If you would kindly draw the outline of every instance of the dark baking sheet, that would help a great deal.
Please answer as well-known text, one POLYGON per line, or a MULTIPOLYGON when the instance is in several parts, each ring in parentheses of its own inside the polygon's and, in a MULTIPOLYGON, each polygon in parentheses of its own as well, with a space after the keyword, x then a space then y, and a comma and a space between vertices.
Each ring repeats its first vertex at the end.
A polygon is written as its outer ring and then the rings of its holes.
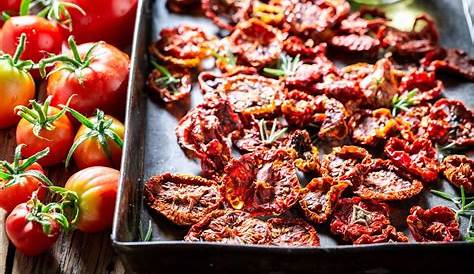
MULTIPOLYGON (((128 271, 132 273, 205 273, 263 272, 286 273, 354 271, 359 272, 383 270, 387 273, 416 272, 421 269, 434 271, 449 270, 467 270, 467 264, 474 251, 474 245, 461 242, 449 244, 383 244, 362 246, 340 245, 323 226, 316 227, 321 239, 321 248, 286 248, 262 246, 242 246, 207 243, 189 243, 181 241, 187 231, 150 212, 144 207, 142 194, 143 184, 147 178, 165 171, 198 174, 200 170, 199 163, 188 159, 177 144, 174 129, 180 118, 193 106, 203 99, 196 85, 189 100, 167 108, 148 96, 144 85, 149 69, 147 46, 156 39, 161 28, 182 23, 188 23, 201 26, 211 34, 218 30, 210 21, 202 17, 169 14, 165 7, 164 0, 142 0, 139 5, 132 58, 132 66, 127 106, 126 135, 122 168, 122 177, 117 204, 112 239, 128 271), (140 242, 139 229, 146 229, 149 219, 153 225, 153 239, 149 242, 140 242)), ((473 55, 473 47, 461 1, 444 0, 430 1, 404 1, 409 9, 403 13, 398 12, 400 7, 394 6, 390 12, 396 18, 395 22, 404 22, 406 14, 426 11, 436 19, 441 35, 441 42, 443 46, 463 48, 473 55)), ((416 203, 426 207, 447 203, 425 190, 422 195, 401 203, 391 203, 393 224, 411 236, 406 227, 405 219, 411 206, 416 203)), ((474 84, 446 76, 444 96, 462 100, 472 108, 474 104, 474 84)), ((445 182, 439 182, 432 187, 455 193, 454 189, 445 182)), ((462 232, 466 230, 467 220, 462 219, 462 232)))

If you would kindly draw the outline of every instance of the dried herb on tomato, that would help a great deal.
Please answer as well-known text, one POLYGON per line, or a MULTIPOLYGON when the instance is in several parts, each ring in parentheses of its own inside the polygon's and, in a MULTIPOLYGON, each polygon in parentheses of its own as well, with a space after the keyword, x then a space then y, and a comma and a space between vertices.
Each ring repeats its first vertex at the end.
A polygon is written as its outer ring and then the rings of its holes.
POLYGON ((186 97, 190 94, 192 86, 191 72, 187 69, 174 66, 167 68, 154 62, 152 62, 155 69, 151 73, 148 78, 147 84, 151 91, 155 93, 166 103, 178 101, 186 97))
POLYGON ((289 218, 273 218, 268 220, 271 227, 271 243, 272 245, 289 247, 294 246, 319 246, 320 244, 319 237, 314 227, 307 223, 303 219, 289 218))
POLYGON ((407 223, 411 233, 417 242, 452 242, 460 239, 460 235, 459 224, 455 217, 455 215, 453 211, 447 207, 443 206, 439 206, 426 210, 418 206, 415 206, 410 209, 410 214, 407 218, 407 223))

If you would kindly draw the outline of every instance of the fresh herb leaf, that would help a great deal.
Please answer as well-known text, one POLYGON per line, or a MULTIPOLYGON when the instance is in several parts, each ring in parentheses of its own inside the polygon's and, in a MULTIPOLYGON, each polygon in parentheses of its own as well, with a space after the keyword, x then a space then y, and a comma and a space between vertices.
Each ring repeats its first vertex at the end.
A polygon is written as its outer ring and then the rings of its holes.
POLYGON ((451 195, 451 194, 441 191, 435 190, 431 190, 432 193, 437 196, 450 201, 455 204, 456 208, 452 209, 455 213, 456 219, 460 219, 459 218, 460 215, 465 216, 473 216, 474 214, 474 196, 470 197, 466 197, 465 193, 464 188, 462 185, 460 189, 461 195, 460 197, 451 195))
POLYGON ((392 116, 395 117, 399 111, 400 110, 402 110, 407 111, 409 107, 414 105, 418 103, 414 96, 420 91, 416 88, 409 92, 404 94, 400 96, 397 93, 392 99, 392 116))
POLYGON ((284 54, 282 54, 276 68, 264 68, 264 72, 272 76, 280 77, 281 76, 293 76, 301 65, 304 63, 300 61, 300 57, 298 54, 296 57, 292 58, 291 56, 284 54))
POLYGON ((276 131, 277 124, 277 120, 275 118, 273 121, 272 127, 270 131, 269 132, 266 125, 266 121, 264 119, 260 119, 258 123, 259 130, 260 136, 262 143, 267 144, 271 144, 280 138, 286 133, 287 129, 288 128, 279 129, 281 130, 276 131))
POLYGON ((156 84, 160 85, 163 88, 168 88, 172 91, 176 93, 178 89, 177 84, 180 83, 180 79, 174 77, 167 68, 153 61, 151 61, 152 65, 159 71, 160 71, 163 76, 158 78, 154 80, 156 84))

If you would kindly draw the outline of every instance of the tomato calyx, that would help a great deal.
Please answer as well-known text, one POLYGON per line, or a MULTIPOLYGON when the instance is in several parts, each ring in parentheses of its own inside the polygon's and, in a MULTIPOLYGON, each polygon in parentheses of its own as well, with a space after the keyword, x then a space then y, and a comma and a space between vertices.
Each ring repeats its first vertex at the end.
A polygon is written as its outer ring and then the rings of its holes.
POLYGON ((0 56, 0 60, 5 60, 9 63, 11 67, 15 68, 23 72, 27 72, 33 68, 34 64, 34 62, 30 60, 20 60, 20 57, 23 52, 25 48, 26 40, 26 34, 22 33, 19 40, 19 43, 13 56, 6 54, 0 56))
POLYGON ((84 16, 87 14, 79 5, 72 3, 62 1, 58 0, 36 0, 31 3, 30 8, 39 5, 44 6, 41 10, 37 15, 37 16, 46 18, 47 20, 56 22, 62 26, 70 31, 72 31, 73 28, 71 15, 68 9, 76 10, 84 16))
POLYGON ((109 159, 112 159, 112 154, 108 143, 108 139, 113 140, 121 149, 123 146, 123 141, 121 137, 114 131, 111 128, 113 121, 112 119, 107 119, 104 112, 98 109, 96 115, 96 122, 92 121, 83 115, 79 112, 67 106, 62 106, 75 118, 83 125, 89 129, 89 130, 78 138, 73 144, 67 156, 65 164, 67 169, 70 160, 74 152, 79 146, 81 144, 87 140, 92 138, 96 138, 109 159))
MULTIPOLYGON (((33 125, 33 133, 36 137, 45 139, 38 134, 43 129, 50 131, 54 130, 55 128, 54 122, 61 118, 66 112, 66 108, 60 109, 62 110, 53 115, 48 115, 48 111, 52 100, 52 96, 48 96, 48 97, 42 105, 34 100, 29 100, 32 107, 31 110, 25 106, 18 106, 14 109, 17 111, 17 114, 29 122, 33 125)), ((68 106, 72 98, 72 96, 65 105, 68 106)))
POLYGON ((93 44, 84 56, 85 57, 81 57, 76 43, 73 36, 68 37, 68 43, 73 56, 73 57, 68 56, 64 54, 58 55, 53 55, 47 58, 40 60, 39 65, 40 73, 42 77, 47 77, 50 75, 63 70, 66 70, 77 75, 78 80, 81 85, 82 83, 82 77, 83 79, 82 71, 87 68, 88 68, 92 60, 92 56, 94 49, 100 44, 98 43, 93 44), (46 73, 46 67, 59 62, 62 64, 47 74, 46 73))
POLYGON ((20 162, 21 156, 21 151, 25 144, 21 144, 16 147, 13 162, 9 163, 5 161, 0 161, 0 180, 3 180, 4 182, 1 188, 7 188, 21 182, 22 178, 29 176, 34 178, 48 185, 53 185, 51 181, 43 174, 35 170, 27 170, 29 167, 48 154, 50 150, 49 148, 45 148, 45 149, 20 162))

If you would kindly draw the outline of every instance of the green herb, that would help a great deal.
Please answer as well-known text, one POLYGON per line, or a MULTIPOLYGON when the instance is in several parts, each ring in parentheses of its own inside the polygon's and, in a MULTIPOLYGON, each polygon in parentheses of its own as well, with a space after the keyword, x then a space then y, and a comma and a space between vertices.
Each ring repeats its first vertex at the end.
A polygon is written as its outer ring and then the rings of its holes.
POLYGON ((274 119, 273 122, 270 132, 269 133, 266 125, 266 121, 264 119, 260 119, 258 123, 259 130, 260 136, 262 143, 267 144, 271 144, 280 138, 286 133, 287 129, 288 128, 279 129, 281 130, 276 131, 277 123, 277 119, 274 119))
POLYGON ((473 216, 470 216, 468 227, 466 233, 466 237, 465 235, 464 239, 469 242, 474 243, 474 231, 473 216))
POLYGON ((237 63, 237 59, 236 57, 231 50, 227 48, 222 54, 219 53, 214 51, 212 52, 212 56, 224 63, 231 66, 235 67, 237 63))
POLYGON ((160 71, 163 76, 158 78, 154 80, 156 84, 160 85, 160 87, 164 88, 168 88, 172 91, 177 93, 177 84, 181 82, 180 81, 179 79, 174 77, 166 67, 162 66, 157 63, 153 61, 151 62, 153 65, 158 71, 160 71))
POLYGON ((459 218, 460 215, 465 216, 471 216, 471 218, 474 214, 474 196, 472 197, 466 197, 465 194, 464 188, 462 185, 460 189, 461 195, 461 197, 451 195, 451 194, 444 192, 436 190, 431 190, 432 193, 442 198, 450 201, 454 203, 456 207, 456 208, 452 209, 455 213, 456 219, 460 219, 459 218))
POLYGON ((300 56, 298 54, 296 57, 292 58, 291 56, 284 54, 282 54, 277 65, 277 68, 264 68, 264 72, 272 76, 280 77, 281 76, 290 76, 294 75, 299 67, 303 64, 300 60, 300 56))
POLYGON ((146 234, 143 230, 141 220, 140 222, 139 235, 141 240, 144 241, 150 241, 152 238, 152 224, 151 220, 149 220, 146 232, 146 234))
POLYGON ((404 94, 400 96, 397 94, 393 97, 392 102, 392 116, 395 117, 398 111, 401 110, 408 111, 408 108, 418 103, 416 99, 415 101, 415 96, 419 90, 416 88, 409 92, 404 94))

